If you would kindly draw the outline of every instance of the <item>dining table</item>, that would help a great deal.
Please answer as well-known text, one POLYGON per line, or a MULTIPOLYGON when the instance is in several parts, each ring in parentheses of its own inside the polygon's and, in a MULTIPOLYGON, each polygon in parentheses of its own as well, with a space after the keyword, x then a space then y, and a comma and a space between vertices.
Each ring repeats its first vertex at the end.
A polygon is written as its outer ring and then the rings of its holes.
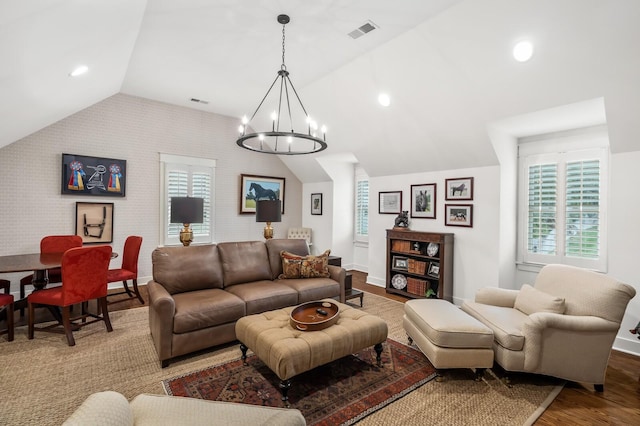
MULTIPOLYGON (((0 273, 29 272, 33 272, 32 284, 35 291, 41 290, 45 288, 49 282, 47 269, 61 267, 64 252, 56 252, 54 253, 35 253, 8 255, 0 256, 0 273)), ((27 308, 27 298, 15 301, 15 309, 27 308)), ((61 317, 59 311, 50 309, 56 320, 61 321, 61 317)), ((111 259, 118 257, 118 252, 112 252, 111 259)))

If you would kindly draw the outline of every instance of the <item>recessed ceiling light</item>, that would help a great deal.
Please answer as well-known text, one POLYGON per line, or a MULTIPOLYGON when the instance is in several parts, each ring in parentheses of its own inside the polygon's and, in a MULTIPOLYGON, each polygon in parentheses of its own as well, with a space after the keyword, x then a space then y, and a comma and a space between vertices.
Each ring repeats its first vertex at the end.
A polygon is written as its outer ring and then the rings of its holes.
POLYGON ((528 41, 521 41, 514 46, 513 51, 513 55, 516 60, 520 62, 526 62, 532 57, 533 53, 533 44, 528 41))
POLYGON ((384 93, 380 93, 378 97, 378 101, 382 106, 387 107, 390 105, 390 98, 388 94, 384 93))
POLYGON ((89 68, 85 65, 81 65, 74 69, 69 75, 72 77, 76 77, 86 73, 87 72, 89 68))

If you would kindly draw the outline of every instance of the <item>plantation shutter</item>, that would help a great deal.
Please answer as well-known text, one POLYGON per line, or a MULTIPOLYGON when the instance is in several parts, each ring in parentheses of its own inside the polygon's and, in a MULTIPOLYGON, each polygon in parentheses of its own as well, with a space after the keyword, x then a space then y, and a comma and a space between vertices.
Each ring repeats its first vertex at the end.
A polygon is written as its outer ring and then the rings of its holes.
POLYGON ((556 255, 556 250, 555 238, 556 226, 557 176, 557 164, 537 164, 529 167, 528 192, 528 224, 527 228, 528 232, 528 253, 534 253, 549 254, 556 255))
POLYGON ((193 243, 213 243, 213 200, 215 160, 209 160, 179 156, 165 155, 160 158, 168 161, 162 163, 164 171, 164 182, 163 205, 165 206, 163 214, 163 227, 164 245, 180 244, 179 234, 183 224, 175 224, 168 222, 171 215, 171 198, 189 196, 203 199, 203 223, 190 225, 193 232, 193 243))
POLYGON ((565 219, 566 227, 565 236, 566 256, 594 259, 599 258, 600 247, 600 160, 590 160, 588 161, 576 161, 567 163, 566 182, 566 196, 565 219))
POLYGON ((356 232, 357 236, 368 236, 368 218, 369 214, 368 210, 369 200, 369 182, 366 180, 358 180, 356 187, 356 232))

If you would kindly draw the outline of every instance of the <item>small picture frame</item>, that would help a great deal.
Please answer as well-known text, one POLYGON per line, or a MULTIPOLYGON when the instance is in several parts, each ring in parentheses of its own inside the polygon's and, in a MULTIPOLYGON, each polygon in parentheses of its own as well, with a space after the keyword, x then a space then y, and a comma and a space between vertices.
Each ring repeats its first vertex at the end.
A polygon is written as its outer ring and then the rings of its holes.
POLYGON ((392 269, 400 271, 408 271, 408 258, 404 257, 397 256, 393 256, 392 263, 392 269))
POLYGON ((311 215, 322 215, 322 193, 312 193, 311 196, 311 215))
POLYGON ((451 226, 472 227, 473 211, 473 205, 469 204, 445 204, 445 226, 451 226))
POLYGON ((439 278, 439 276, 440 264, 436 262, 430 262, 427 272, 427 275, 434 278, 439 278))
POLYGON ((76 234, 82 238, 83 244, 104 244, 113 242, 113 231, 114 203, 107 203, 76 202, 76 209, 75 226, 76 234))
POLYGON ((446 193, 445 198, 447 200, 473 200, 474 182, 474 177, 466 177, 464 178, 446 179, 445 182, 446 193))
POLYGON ((411 185, 411 207, 410 216, 413 218, 423 218, 436 219, 436 184, 434 183, 429 184, 411 185))
POLYGON ((379 214, 400 214, 402 209, 402 191, 384 191, 379 193, 379 214))

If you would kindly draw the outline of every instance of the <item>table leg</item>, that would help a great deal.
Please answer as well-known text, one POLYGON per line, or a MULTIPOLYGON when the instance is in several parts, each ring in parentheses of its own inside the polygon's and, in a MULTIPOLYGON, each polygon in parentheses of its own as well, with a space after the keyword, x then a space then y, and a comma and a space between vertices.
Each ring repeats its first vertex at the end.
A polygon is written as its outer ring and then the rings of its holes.
POLYGON ((289 408, 288 393, 288 392, 291 387, 291 380, 287 379, 288 380, 281 380, 279 387, 281 391, 282 395, 282 400, 286 408, 289 408))

